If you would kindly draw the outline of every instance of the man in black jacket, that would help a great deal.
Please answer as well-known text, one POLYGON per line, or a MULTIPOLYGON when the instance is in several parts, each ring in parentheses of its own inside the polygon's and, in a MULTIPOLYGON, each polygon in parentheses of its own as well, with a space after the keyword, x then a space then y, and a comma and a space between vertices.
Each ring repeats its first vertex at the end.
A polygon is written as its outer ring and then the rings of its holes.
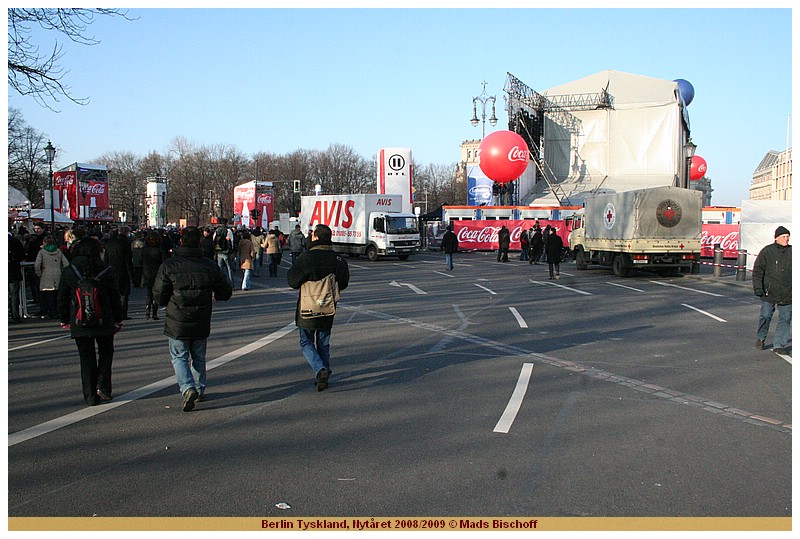
POLYGON ((453 226, 451 222, 447 227, 441 243, 441 250, 445 252, 446 266, 446 270, 453 270, 454 265, 453 260, 453 256, 458 250, 459 241, 453 230, 453 226))
POLYGON ((121 226, 117 231, 117 235, 105 245, 105 260, 113 268, 118 279, 118 286, 121 297, 122 311, 123 320, 129 320, 128 312, 129 298, 131 291, 131 282, 134 274, 131 241, 129 237, 130 229, 128 226, 121 226))
POLYGON ((785 347, 790 335, 792 292, 791 265, 792 255, 789 243, 790 233, 785 227, 780 226, 776 229, 774 243, 763 248, 755 261, 752 274, 754 293, 762 299, 757 335, 756 348, 763 349, 774 311, 778 309, 779 316, 773 340, 773 352, 781 355, 786 354, 785 347))
POLYGON ((153 298, 162 306, 166 306, 165 334, 168 338, 172 363, 183 400, 182 410, 187 412, 193 409, 197 400, 203 400, 206 384, 206 345, 210 330, 212 307, 212 300, 225 301, 232 297, 232 286, 215 262, 203 256, 200 246, 201 232, 197 227, 186 227, 181 234, 181 246, 175 249, 174 255, 160 266, 153 287, 153 298))
MULTIPOLYGON (((318 281, 330 274, 334 274, 339 290, 343 290, 349 285, 349 269, 347 263, 341 255, 333 251, 331 228, 319 223, 312 232, 308 249, 297 258, 296 262, 287 272, 288 283, 291 288, 300 289, 305 281, 318 281)), ((312 318, 302 318, 300 312, 300 295, 298 299, 295 317, 296 324, 299 329, 301 352, 315 373, 317 390, 322 391, 328 387, 328 381, 332 372, 330 368, 330 337, 335 315, 312 318)))

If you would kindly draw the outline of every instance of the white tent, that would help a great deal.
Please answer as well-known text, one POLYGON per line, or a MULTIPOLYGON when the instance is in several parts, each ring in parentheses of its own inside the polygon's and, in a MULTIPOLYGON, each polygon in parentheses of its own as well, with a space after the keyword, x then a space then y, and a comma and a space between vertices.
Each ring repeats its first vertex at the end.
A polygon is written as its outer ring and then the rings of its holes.
POLYGON ((757 256, 762 248, 774 242, 774 231, 779 226, 783 226, 792 231, 792 201, 754 200, 742 200, 739 240, 739 249, 747 250, 746 268, 752 271, 757 256))
POLYGON ((30 209, 31 203, 29 199, 19 190, 9 185, 8 188, 8 205, 9 209, 25 210, 30 209))
MULTIPOLYGON (((41 220, 49 223, 51 219, 51 213, 49 209, 33 209, 29 211, 31 220, 41 220)), ((74 222, 71 219, 61 213, 57 210, 53 211, 54 222, 58 224, 69 224, 74 222)))
MULTIPOLYGON (((573 204, 579 204, 588 196, 659 186, 676 186, 676 178, 685 172, 686 163, 683 159, 682 138, 683 127, 681 103, 676 82, 616 71, 608 70, 541 92, 545 97, 592 94, 606 90, 613 100, 613 107, 590 110, 553 110, 545 112, 544 127, 544 160, 552 170, 557 182, 573 204)), ((527 203, 538 204, 537 197, 547 198, 547 182, 538 182, 537 191, 527 203)))

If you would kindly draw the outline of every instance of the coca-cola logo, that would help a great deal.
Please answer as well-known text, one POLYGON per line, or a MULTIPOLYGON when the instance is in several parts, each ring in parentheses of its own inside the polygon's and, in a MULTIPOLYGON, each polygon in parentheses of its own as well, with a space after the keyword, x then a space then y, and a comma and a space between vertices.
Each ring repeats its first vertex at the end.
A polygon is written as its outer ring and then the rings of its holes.
MULTIPOLYGON (((466 226, 459 229, 457 235, 459 242, 470 243, 493 243, 499 241, 499 232, 502 226, 495 227, 491 226, 485 226, 482 228, 476 228, 472 229, 466 226)), ((513 242, 518 242, 522 232, 522 227, 518 226, 510 231, 510 240, 513 242)))
POLYGON ((106 185, 105 183, 94 183, 89 185, 85 192, 88 195, 101 195, 105 193, 105 189, 106 185))
POLYGON ((528 152, 527 148, 522 150, 519 146, 513 146, 508 153, 508 160, 513 162, 515 161, 519 161, 527 163, 528 159, 528 152))
POLYGON ((260 204, 268 204, 272 202, 272 196, 273 195, 269 194, 259 193, 257 199, 257 203, 260 204))
POLYGON ((711 248, 718 243, 723 250, 738 250, 738 241, 739 231, 732 231, 725 235, 712 235, 704 230, 701 237, 701 246, 711 248))

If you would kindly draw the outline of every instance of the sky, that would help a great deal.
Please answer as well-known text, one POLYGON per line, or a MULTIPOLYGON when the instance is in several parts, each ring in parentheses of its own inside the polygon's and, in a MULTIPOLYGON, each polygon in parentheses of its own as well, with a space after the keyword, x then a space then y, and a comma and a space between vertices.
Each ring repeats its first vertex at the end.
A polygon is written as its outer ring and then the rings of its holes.
POLYGON ((88 30, 100 43, 93 46, 75 45, 52 33, 37 33, 45 50, 58 38, 63 45, 62 65, 70 71, 65 78, 73 96, 90 100, 83 107, 64 99, 54 105, 56 113, 8 89, 8 106, 20 109, 26 122, 48 136, 57 148, 55 169, 77 162, 90 162, 107 152, 130 152, 143 158, 153 150, 165 154, 178 136, 199 146, 232 145, 249 157, 259 152, 285 154, 300 149, 326 149, 332 144, 345 144, 370 161, 382 147, 409 147, 417 165, 457 163, 462 141, 481 138, 481 126, 471 126, 472 100, 481 93, 484 80, 487 93, 497 97, 497 127, 486 126, 487 133, 508 128, 503 89, 508 72, 539 92, 609 69, 668 80, 682 78, 694 85, 695 97, 689 108, 692 140, 707 163, 713 189, 712 204, 738 206, 747 198, 752 174, 768 151, 786 150, 792 105, 792 9, 782 7, 765 9, 636 8, 490 9, 277 9, 215 9, 131 8, 128 14, 136 20, 98 17, 88 30))

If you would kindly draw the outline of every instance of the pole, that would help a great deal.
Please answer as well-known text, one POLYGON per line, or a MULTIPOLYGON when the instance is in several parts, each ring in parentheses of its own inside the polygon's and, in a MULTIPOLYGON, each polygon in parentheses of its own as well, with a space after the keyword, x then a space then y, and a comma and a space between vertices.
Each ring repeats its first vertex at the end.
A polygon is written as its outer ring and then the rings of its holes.
POLYGON ((52 160, 50 160, 49 169, 49 175, 50 197, 50 220, 51 224, 50 229, 53 236, 55 239, 54 213, 54 196, 53 192, 54 188, 54 182, 52 166, 52 160))

